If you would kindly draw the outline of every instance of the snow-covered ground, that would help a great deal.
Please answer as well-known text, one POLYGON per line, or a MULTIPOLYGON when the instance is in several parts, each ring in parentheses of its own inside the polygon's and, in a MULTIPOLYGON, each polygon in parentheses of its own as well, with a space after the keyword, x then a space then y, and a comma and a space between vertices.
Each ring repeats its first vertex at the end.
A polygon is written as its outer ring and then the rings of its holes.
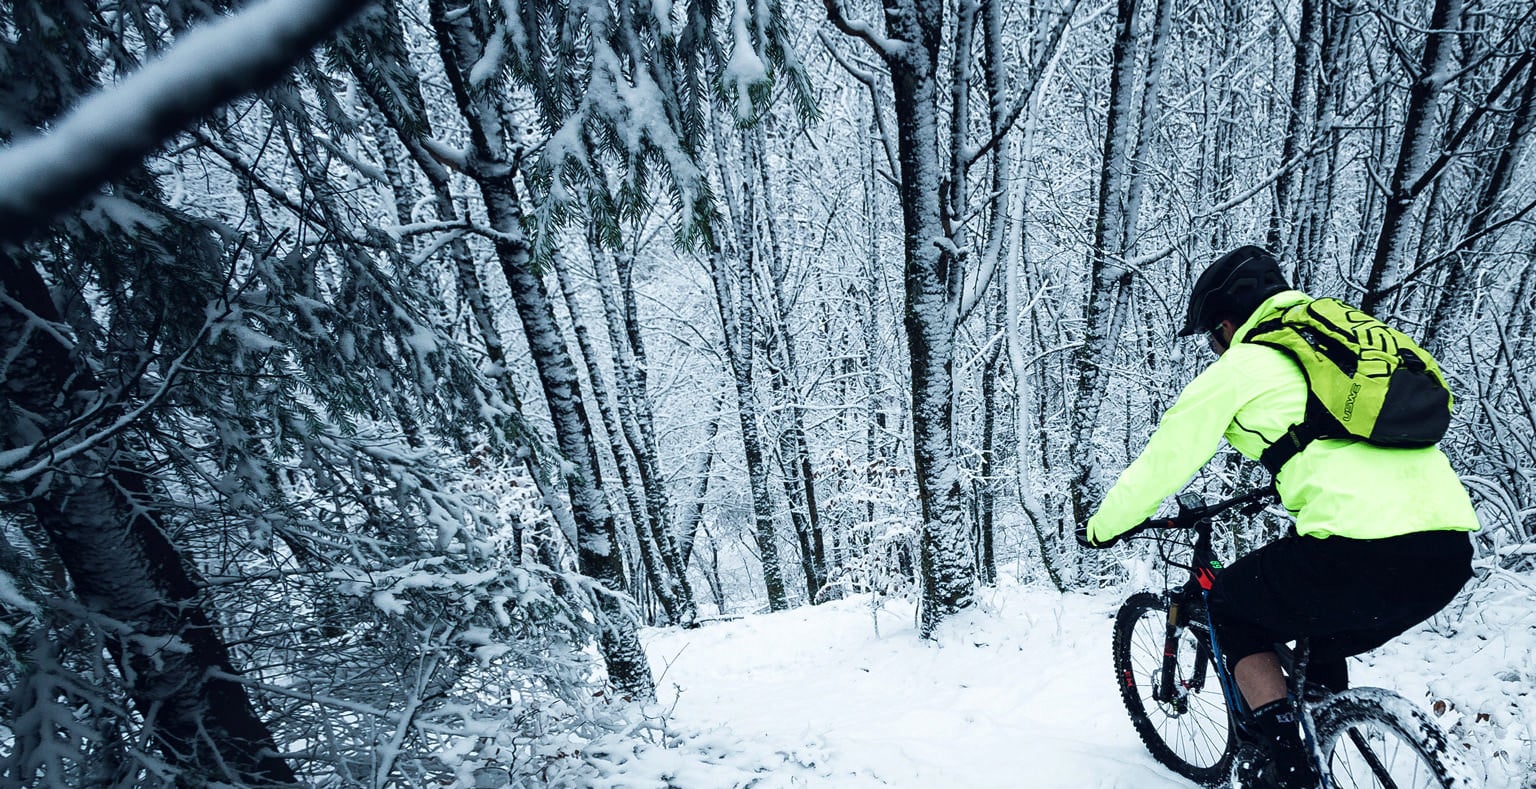
MULTIPOLYGON (((1110 641, 1112 617, 1124 593, 1070 594, 1007 583, 981 591, 983 605, 945 624, 937 644, 916 638, 911 604, 891 599, 874 608, 869 597, 709 624, 695 630, 649 630, 643 635, 660 683, 665 726, 676 737, 673 748, 642 748, 608 756, 608 775, 595 785, 619 787, 1031 787, 1125 787, 1139 789, 1190 786, 1151 760, 1131 729, 1112 680, 1110 641)), ((1388 686, 1429 708, 1442 707, 1441 724, 1452 728, 1489 787, 1536 787, 1536 768, 1531 765, 1536 718, 1530 695, 1536 687, 1536 645, 1530 592, 1512 588, 1506 600, 1485 589, 1481 605, 1464 604, 1352 666, 1354 684, 1388 686)))

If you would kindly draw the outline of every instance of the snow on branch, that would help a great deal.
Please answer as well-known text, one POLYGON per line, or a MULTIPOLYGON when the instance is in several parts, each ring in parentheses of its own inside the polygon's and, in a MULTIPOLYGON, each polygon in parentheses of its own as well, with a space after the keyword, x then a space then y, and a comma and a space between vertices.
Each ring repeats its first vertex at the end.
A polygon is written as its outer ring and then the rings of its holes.
POLYGON ((904 51, 905 43, 884 37, 869 24, 861 20, 853 20, 846 17, 839 4, 839 0, 823 0, 827 11, 828 19, 839 31, 849 36, 861 39, 886 58, 897 57, 904 51))
POLYGON ((112 87, 103 89, 82 102, 47 134, 23 140, 0 152, 0 241, 16 242, 106 182, 124 173, 169 137, 227 101, 276 82, 293 63, 367 4, 368 0, 266 0, 238 14, 192 31, 163 56, 112 87))

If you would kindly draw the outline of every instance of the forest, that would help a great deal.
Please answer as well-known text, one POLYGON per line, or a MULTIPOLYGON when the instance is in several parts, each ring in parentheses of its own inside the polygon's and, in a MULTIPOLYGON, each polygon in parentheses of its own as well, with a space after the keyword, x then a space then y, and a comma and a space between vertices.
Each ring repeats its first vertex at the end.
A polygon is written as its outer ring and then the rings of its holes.
MULTIPOLYGON (((1211 359, 1202 340, 1177 338, 1192 280, 1221 253, 1244 243, 1270 248, 1300 290, 1343 299, 1409 332, 1438 359, 1457 398, 1445 450, 1482 520, 1463 607, 1514 606, 1536 627, 1536 7, 1532 0, 374 0, 10 0, 0 11, 0 783, 18 786, 475 786, 491 770, 504 785, 583 785, 580 743, 602 736, 668 738, 647 708, 659 683, 639 634, 863 596, 914 600, 923 640, 1003 576, 1063 593, 1130 584, 1126 550, 1084 552, 1072 537, 1184 387, 1211 359)), ((1225 447, 1191 485, 1215 495, 1266 483, 1268 474, 1225 447)), ((1275 517, 1232 531, 1223 548, 1238 554, 1285 532, 1275 517)), ((1536 667, 1511 659, 1528 689, 1536 667)))

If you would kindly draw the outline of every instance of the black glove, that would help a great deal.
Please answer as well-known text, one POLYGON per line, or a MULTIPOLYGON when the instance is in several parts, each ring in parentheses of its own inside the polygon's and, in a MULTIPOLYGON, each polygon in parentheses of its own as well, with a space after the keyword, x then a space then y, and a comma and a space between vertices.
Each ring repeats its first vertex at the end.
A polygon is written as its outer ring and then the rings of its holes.
POLYGON ((1097 549, 1109 547, 1114 541, 1107 543, 1101 544, 1093 542, 1089 539, 1086 525, 1080 525, 1075 528, 1075 537, 1077 542, 1081 547, 1093 549, 1097 549))

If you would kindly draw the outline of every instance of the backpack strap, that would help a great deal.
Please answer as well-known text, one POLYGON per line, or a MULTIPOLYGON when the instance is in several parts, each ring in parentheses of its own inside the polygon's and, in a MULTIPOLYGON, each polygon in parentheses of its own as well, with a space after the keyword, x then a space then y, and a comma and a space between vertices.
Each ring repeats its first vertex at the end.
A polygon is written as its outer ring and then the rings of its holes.
POLYGON ((1317 439, 1324 437, 1324 430, 1318 427, 1316 420, 1305 420, 1290 426, 1275 442, 1269 445, 1260 455, 1260 461, 1272 476, 1276 476, 1285 464, 1317 439))

